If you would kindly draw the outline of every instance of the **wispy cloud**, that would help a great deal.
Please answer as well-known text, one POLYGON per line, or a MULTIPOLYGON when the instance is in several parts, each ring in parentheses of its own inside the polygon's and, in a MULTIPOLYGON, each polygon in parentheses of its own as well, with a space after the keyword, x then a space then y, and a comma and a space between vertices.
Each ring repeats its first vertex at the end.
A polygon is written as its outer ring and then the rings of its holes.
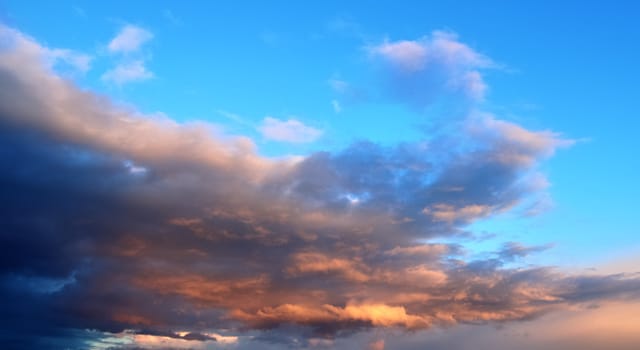
POLYGON ((384 75, 387 80, 389 92, 396 98, 409 103, 418 108, 423 108, 429 105, 446 94, 457 94, 461 97, 474 101, 483 99, 487 88, 479 70, 496 67, 492 60, 459 41, 457 35, 451 32, 435 31, 431 35, 415 40, 385 41, 379 44, 367 47, 367 51, 376 61, 380 62, 384 75))
POLYGON ((3 48, 10 48, 19 47, 24 52, 28 52, 42 60, 41 64, 49 69, 60 68, 64 70, 70 69, 71 72, 76 72, 85 73, 90 70, 93 59, 91 55, 81 52, 75 50, 58 48, 51 48, 39 45, 33 39, 22 33, 10 27, 0 24, 0 35, 3 39, 3 48))
POLYGON ((277 141, 295 143, 306 143, 316 141, 322 134, 322 130, 309 126, 295 119, 282 120, 271 117, 265 117, 259 130, 266 139, 277 141))
POLYGON ((105 72, 101 77, 102 81, 111 82, 119 85, 132 82, 137 82, 147 80, 153 78, 153 73, 148 70, 142 60, 136 60, 134 61, 126 62, 119 64, 113 68, 105 72))
POLYGON ((140 27, 128 24, 121 28, 117 35, 110 41, 107 47, 110 52, 115 53, 129 53, 137 51, 141 48, 141 46, 153 38, 153 34, 149 31, 140 27))

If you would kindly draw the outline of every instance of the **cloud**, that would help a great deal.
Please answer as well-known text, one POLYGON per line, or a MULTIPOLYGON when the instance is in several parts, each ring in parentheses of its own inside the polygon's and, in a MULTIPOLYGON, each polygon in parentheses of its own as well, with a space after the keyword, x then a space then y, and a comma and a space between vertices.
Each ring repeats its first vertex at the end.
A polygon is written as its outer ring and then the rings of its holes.
POLYGON ((295 143, 306 143, 316 141, 322 134, 322 130, 308 126, 299 121, 294 119, 282 120, 271 117, 265 117, 259 130, 266 139, 277 141, 295 143))
POLYGON ((342 275, 347 279, 355 281, 367 281, 370 277, 362 270, 367 270, 363 267, 359 267, 357 262, 342 258, 333 258, 321 253, 311 252, 301 252, 295 254, 292 258, 292 265, 288 268, 287 272, 292 275, 296 275, 312 273, 333 274, 337 273, 342 275))
POLYGON ((90 70, 92 58, 90 55, 85 54, 66 49, 55 49, 49 51, 49 55, 56 61, 62 62, 68 65, 73 68, 73 69, 82 73, 85 73, 90 70))
POLYGON ((146 65, 147 58, 140 55, 139 52, 144 44, 153 39, 153 35, 150 31, 134 25, 127 24, 121 28, 120 32, 111 40, 107 47, 110 53, 121 55, 116 65, 102 74, 101 80, 105 82, 121 85, 128 83, 145 81, 154 77, 153 72, 149 71, 146 65))
POLYGON ((73 50, 57 48, 48 48, 37 44, 33 39, 22 33, 16 30, 0 24, 0 35, 2 39, 2 49, 18 48, 22 51, 40 59, 42 64, 48 69, 60 68, 65 69, 71 68, 71 72, 76 72, 85 73, 90 70, 93 57, 87 54, 73 50))
POLYGON ((332 100, 331 103, 334 110, 334 112, 339 113, 343 110, 342 109, 340 102, 336 100, 332 100))
POLYGON ((452 253, 457 249, 449 245, 441 244, 421 244, 419 245, 413 245, 406 247, 396 247, 386 252, 386 254, 393 256, 396 255, 418 255, 422 257, 429 257, 429 256, 437 258, 444 255, 452 253))
POLYGON ((125 62, 120 64, 104 73, 100 78, 104 81, 114 83, 120 85, 127 83, 147 80, 153 78, 153 73, 148 70, 142 60, 134 60, 136 61, 125 62))
POLYGON ((420 43, 412 41, 399 41, 401 42, 390 43, 386 42, 372 49, 372 52, 385 58, 392 64, 403 70, 410 72, 422 70, 426 64, 427 48, 420 43))
POLYGON ((494 211, 491 207, 484 205, 472 204, 463 206, 457 208, 448 204, 441 204, 439 203, 427 208, 423 209, 423 213, 432 217, 436 221, 443 221, 447 222, 460 221, 465 221, 469 219, 474 219, 488 215, 494 211))
POLYGON ((551 248, 551 245, 531 246, 525 246, 520 243, 516 242, 506 242, 498 253, 501 258, 506 261, 513 260, 517 258, 521 258, 531 254, 543 251, 551 248))
POLYGON ((434 31, 430 36, 426 36, 417 40, 385 41, 380 44, 366 48, 372 58, 379 63, 388 93, 394 98, 400 100, 420 109, 430 106, 447 95, 456 96, 472 102, 482 100, 486 93, 487 87, 482 78, 481 70, 496 67, 495 63, 485 56, 459 41, 457 35, 450 32, 434 31))
MULTIPOLYGON (((83 90, 56 74, 43 58, 44 46, 14 30, 1 30, 2 42, 11 43, 0 52, 0 192, 3 205, 0 215, 0 299, 7 301, 0 324, 0 339, 11 348, 26 349, 51 344, 63 348, 112 339, 138 339, 115 348, 143 347, 161 340, 172 346, 222 342, 223 337, 238 337, 237 347, 311 346, 311 339, 343 339, 371 329, 421 330, 465 324, 508 324, 587 304, 632 301, 640 298, 640 278, 634 274, 590 275, 570 274, 545 266, 509 267, 510 257, 524 252, 518 247, 479 261, 464 256, 461 245, 440 243, 460 236, 468 224, 510 209, 539 193, 539 163, 570 142, 550 131, 533 131, 486 114, 470 116, 451 133, 437 138, 386 146, 362 140, 336 152, 316 152, 305 157, 269 159, 258 155, 254 142, 246 137, 225 135, 205 122, 179 123, 162 114, 145 114, 118 106, 105 97, 83 90)), ((318 131, 297 121, 265 118, 263 131, 278 141, 301 142, 320 135, 318 131)))
POLYGON ((149 31, 143 28, 133 25, 128 24, 128 25, 123 26, 116 36, 110 41, 107 47, 110 52, 115 53, 123 53, 125 54, 137 51, 141 48, 141 46, 153 38, 153 34, 149 31))
POLYGON ((371 342, 371 343, 368 344, 368 348, 371 350, 384 350, 385 348, 385 341, 382 339, 371 342))

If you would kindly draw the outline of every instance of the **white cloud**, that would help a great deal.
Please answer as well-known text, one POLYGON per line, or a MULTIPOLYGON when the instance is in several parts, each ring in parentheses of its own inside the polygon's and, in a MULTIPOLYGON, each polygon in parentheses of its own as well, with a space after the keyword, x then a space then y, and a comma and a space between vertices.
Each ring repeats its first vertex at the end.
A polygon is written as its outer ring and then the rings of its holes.
POLYGON ((401 41, 397 42, 386 42, 376 47, 371 51, 382 56, 399 67, 408 71, 417 71, 422 69, 426 63, 427 53, 427 48, 421 43, 414 41, 401 41))
POLYGON ((52 49, 48 51, 49 56, 56 62, 62 62, 76 70, 80 72, 85 73, 90 69, 92 58, 90 55, 79 53, 71 50, 65 49, 52 49))
POLYGON ((101 77, 102 81, 113 83, 120 85, 132 82, 138 82, 150 79, 155 75, 147 69, 145 59, 141 58, 137 55, 133 57, 130 54, 138 52, 144 44, 153 38, 153 34, 149 31, 143 28, 132 25, 125 25, 115 37, 111 41, 108 45, 109 52, 117 54, 123 54, 118 64, 114 67, 104 73, 101 77))
POLYGON ((494 63, 488 58, 472 49, 468 46, 458 41, 457 35, 448 32, 438 31, 434 31, 430 37, 424 37, 418 40, 406 40, 394 42, 385 41, 383 44, 370 48, 370 52, 375 55, 379 55, 385 58, 389 61, 407 70, 419 70, 424 68, 428 64, 437 64, 474 68, 484 68, 494 66, 494 63))
POLYGON ((427 106, 444 95, 458 94, 472 101, 482 100, 486 92, 487 87, 482 78, 480 71, 487 68, 495 68, 496 64, 485 56, 459 41, 456 35, 450 32, 436 31, 429 35, 416 40, 386 41, 380 44, 368 48, 369 55, 382 63, 383 71, 387 76, 392 94, 399 98, 419 107, 427 106))
POLYGON ((108 45, 108 50, 113 53, 126 53, 138 51, 142 45, 153 38, 153 34, 147 30, 133 25, 125 25, 116 36, 111 41, 108 45))
POLYGON ((191 350, 200 349, 207 349, 215 341, 195 341, 177 338, 162 336, 139 334, 133 334, 133 340, 135 345, 147 349, 164 349, 168 348, 177 349, 187 349, 191 350))
POLYGON ((319 138, 322 134, 322 130, 308 126, 297 120, 293 119, 286 120, 281 120, 271 117, 266 117, 259 129, 264 137, 270 140, 295 143, 305 143, 312 142, 319 138))
MULTIPOLYGON (((49 69, 54 70, 62 64, 64 68, 68 68, 83 73, 87 72, 90 68, 92 56, 77 51, 64 48, 51 48, 37 44, 34 39, 12 28, 5 26, 0 23, 0 46, 2 51, 9 49, 19 51, 37 58, 49 69)), ((20 62, 20 58, 16 57, 16 63, 28 64, 26 62, 20 62)))
POLYGON ((451 205, 439 203, 434 205, 430 208, 424 208, 422 212, 426 215, 428 215, 432 217, 434 221, 442 221, 451 223, 459 220, 466 221, 472 220, 481 217, 489 216, 495 209, 487 205, 479 205, 475 204, 458 207, 451 205))
POLYGON ((122 63, 104 73, 101 78, 104 81, 111 82, 120 85, 125 83, 141 81, 147 80, 153 78, 153 73, 146 68, 144 62, 141 60, 122 63))

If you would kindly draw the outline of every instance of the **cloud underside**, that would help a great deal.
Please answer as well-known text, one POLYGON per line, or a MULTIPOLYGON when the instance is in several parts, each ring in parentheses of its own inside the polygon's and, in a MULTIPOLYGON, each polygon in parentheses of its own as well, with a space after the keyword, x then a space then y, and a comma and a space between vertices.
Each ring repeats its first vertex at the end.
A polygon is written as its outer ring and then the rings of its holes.
POLYGON ((570 142, 549 131, 531 131, 486 114, 471 115, 453 135, 388 147, 361 141, 339 152, 320 152, 301 158, 268 159, 258 155, 250 138, 218 135, 208 123, 178 123, 162 115, 145 115, 124 109, 57 76, 41 59, 43 47, 15 31, 3 26, 0 36, 12 45, 0 52, 0 191, 2 198, 0 245, 0 297, 8 303, 0 324, 20 341, 85 329, 116 333, 126 330, 181 339, 185 330, 193 341, 211 341, 213 330, 258 331, 268 334, 298 334, 311 339, 326 339, 372 328, 428 329, 432 326, 525 320, 575 304, 639 297, 640 279, 627 275, 568 275, 547 267, 508 268, 504 263, 541 248, 510 244, 493 259, 467 261, 461 245, 436 243, 441 239, 464 236, 466 224, 515 208, 540 190, 537 163, 570 142))

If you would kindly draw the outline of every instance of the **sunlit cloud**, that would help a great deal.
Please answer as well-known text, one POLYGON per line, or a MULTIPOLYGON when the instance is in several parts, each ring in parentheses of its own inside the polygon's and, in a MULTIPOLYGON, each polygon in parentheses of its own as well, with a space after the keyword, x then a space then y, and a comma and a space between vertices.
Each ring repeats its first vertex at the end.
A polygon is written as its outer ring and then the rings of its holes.
MULTIPOLYGON (((42 57, 51 50, 16 30, 0 26, 1 41, 11 43, 0 52, 0 143, 6 152, 0 152, 0 185, 6 205, 0 218, 3 222, 0 297, 13 301, 4 313, 5 329, 36 344, 55 330, 98 332, 106 339, 120 339, 120 348, 204 348, 260 341, 298 346, 328 346, 369 331, 419 331, 476 324, 505 325, 593 304, 635 301, 640 297, 640 278, 635 274, 572 274, 552 267, 517 265, 514 260, 548 248, 511 242, 486 257, 466 256, 463 243, 453 243, 469 224, 507 212, 544 191, 547 185, 539 164, 574 142, 551 130, 532 130, 489 113, 471 112, 437 138, 387 145, 359 140, 340 150, 317 152, 297 157, 272 158, 261 156, 251 137, 224 134, 215 124, 199 121, 181 123, 164 114, 147 114, 120 106, 57 75, 42 57), (29 327, 19 321, 29 318, 29 327)), ((414 84, 428 95, 403 100, 410 105, 453 92, 473 101, 482 97, 480 70, 493 64, 448 33, 437 32, 419 41, 386 42, 371 49, 371 54, 385 61, 390 72, 401 74, 400 83, 428 77, 429 72, 444 72, 437 80, 414 84)), ((316 142, 325 132, 295 119, 265 118, 258 129, 266 140, 294 143, 316 142)), ((124 29, 109 45, 113 52, 131 53, 152 38, 150 33, 124 29)), ((393 348, 389 340, 367 339, 370 349, 393 348)), ((232 120, 239 116, 221 112, 232 120)))

